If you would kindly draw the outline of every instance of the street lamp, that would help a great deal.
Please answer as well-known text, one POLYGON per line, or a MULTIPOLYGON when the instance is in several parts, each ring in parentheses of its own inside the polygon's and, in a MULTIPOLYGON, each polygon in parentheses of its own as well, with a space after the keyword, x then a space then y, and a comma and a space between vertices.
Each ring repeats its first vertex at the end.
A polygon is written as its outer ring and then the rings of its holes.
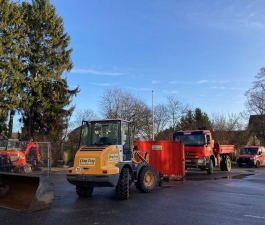
POLYGON ((154 99, 153 92, 154 92, 152 89, 152 119, 153 127, 152 138, 154 142, 154 99))

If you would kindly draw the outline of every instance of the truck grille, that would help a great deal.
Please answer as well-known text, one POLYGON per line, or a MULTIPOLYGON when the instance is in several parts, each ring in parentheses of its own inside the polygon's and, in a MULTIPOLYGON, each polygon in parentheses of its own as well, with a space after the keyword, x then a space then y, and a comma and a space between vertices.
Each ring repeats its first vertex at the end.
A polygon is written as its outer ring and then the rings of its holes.
POLYGON ((188 156, 196 156, 198 154, 195 152, 186 152, 185 155, 188 156))

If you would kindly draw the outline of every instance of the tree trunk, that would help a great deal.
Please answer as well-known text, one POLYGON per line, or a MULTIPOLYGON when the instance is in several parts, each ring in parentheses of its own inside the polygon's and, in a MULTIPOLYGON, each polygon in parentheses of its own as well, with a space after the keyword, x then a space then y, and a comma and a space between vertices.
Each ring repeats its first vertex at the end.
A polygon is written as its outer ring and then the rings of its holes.
POLYGON ((15 110, 11 110, 10 113, 9 118, 8 133, 7 137, 8 139, 12 138, 13 123, 13 119, 15 114, 15 110))

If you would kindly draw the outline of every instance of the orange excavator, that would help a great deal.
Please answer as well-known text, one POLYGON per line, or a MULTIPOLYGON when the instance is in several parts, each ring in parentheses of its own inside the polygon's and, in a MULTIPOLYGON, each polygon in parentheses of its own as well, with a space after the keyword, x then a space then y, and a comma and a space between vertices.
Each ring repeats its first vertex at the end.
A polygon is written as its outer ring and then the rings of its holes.
POLYGON ((10 139, 8 140, 1 140, 0 143, 0 171, 7 172, 23 172, 27 173, 32 171, 32 166, 41 160, 41 156, 39 152, 39 147, 38 143, 30 140, 31 141, 25 142, 20 141, 17 139, 10 139))
POLYGON ((54 191, 53 184, 46 176, 35 174, 30 172, 34 163, 40 162, 41 158, 39 151, 39 144, 33 141, 23 142, 16 139, 5 140, 3 138, 0 142, 0 207, 25 212, 30 212, 50 208, 52 204, 54 196, 54 191))

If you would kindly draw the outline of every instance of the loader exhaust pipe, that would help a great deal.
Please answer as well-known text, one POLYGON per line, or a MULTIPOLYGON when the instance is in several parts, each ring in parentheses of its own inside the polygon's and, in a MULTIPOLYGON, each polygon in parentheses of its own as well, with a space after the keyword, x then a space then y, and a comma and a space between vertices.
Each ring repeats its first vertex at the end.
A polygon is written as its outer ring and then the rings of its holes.
POLYGON ((0 173, 0 207, 24 212, 26 213, 40 210, 50 208, 52 204, 54 197, 53 183, 41 176, 20 175, 7 173, 0 173))

